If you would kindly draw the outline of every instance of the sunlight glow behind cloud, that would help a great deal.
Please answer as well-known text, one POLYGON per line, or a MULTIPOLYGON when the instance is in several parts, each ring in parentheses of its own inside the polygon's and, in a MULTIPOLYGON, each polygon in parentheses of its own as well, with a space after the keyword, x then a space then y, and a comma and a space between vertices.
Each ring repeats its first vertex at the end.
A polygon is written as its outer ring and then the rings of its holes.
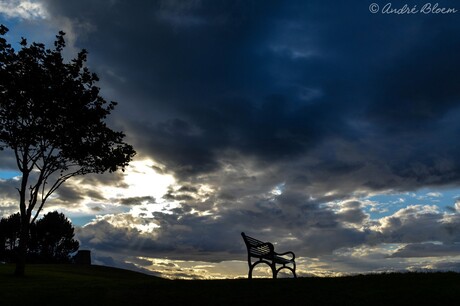
POLYGON ((167 192, 168 187, 174 184, 175 180, 172 175, 159 173, 157 169, 159 169, 157 164, 151 160, 143 160, 139 161, 132 161, 123 174, 124 179, 123 181, 127 186, 122 188, 118 187, 103 187, 102 191, 105 197, 110 198, 120 198, 143 197, 150 196, 158 200, 167 192))

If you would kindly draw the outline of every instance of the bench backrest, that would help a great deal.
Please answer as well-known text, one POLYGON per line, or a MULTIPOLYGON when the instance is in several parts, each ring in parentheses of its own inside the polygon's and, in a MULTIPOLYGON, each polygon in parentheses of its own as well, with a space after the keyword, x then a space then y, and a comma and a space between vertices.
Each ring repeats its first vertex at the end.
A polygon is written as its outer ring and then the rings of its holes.
POLYGON ((253 256, 259 257, 263 257, 268 255, 272 253, 272 251, 270 248, 270 244, 259 240, 252 237, 248 236, 243 232, 241 234, 245 242, 248 251, 248 255, 253 256))

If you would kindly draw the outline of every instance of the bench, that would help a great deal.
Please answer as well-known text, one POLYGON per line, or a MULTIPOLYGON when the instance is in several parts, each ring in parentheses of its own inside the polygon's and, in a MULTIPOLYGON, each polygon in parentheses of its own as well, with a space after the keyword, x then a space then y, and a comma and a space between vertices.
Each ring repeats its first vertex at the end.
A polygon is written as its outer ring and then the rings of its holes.
POLYGON ((283 253, 275 253, 273 244, 269 242, 264 242, 248 236, 243 232, 241 234, 246 245, 248 254, 248 261, 249 269, 248 278, 252 280, 252 272, 255 266, 261 263, 267 264, 271 268, 272 272, 273 278, 276 279, 279 271, 283 269, 289 269, 293 274, 295 279, 297 277, 295 272, 296 268, 295 258, 295 254, 291 251, 283 253), (289 255, 293 258, 286 258, 285 255, 289 255), (278 269, 277 265, 282 265, 278 269))

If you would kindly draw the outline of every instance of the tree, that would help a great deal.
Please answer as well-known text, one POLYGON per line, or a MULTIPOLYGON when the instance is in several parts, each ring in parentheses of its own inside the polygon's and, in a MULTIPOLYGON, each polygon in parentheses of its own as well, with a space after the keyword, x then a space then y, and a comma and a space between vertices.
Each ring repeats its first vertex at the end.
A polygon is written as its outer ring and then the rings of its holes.
POLYGON ((18 246, 20 234, 20 214, 16 213, 6 218, 2 218, 0 221, 0 260, 10 262, 16 257, 18 246))
POLYGON ((79 246, 79 242, 74 239, 74 228, 69 220, 65 216, 64 214, 55 211, 47 214, 42 218, 31 224, 30 234, 31 236, 31 242, 29 245, 29 256, 42 263, 65 263, 70 261, 70 255, 78 250, 79 246))
POLYGON ((64 32, 59 32, 54 43, 54 49, 46 49, 43 43, 28 44, 25 38, 20 41, 21 50, 15 51, 4 37, 8 29, 1 24, 0 29, 0 147, 11 150, 16 158, 17 166, 22 175, 18 189, 21 224, 21 232, 19 244, 19 255, 15 271, 15 275, 24 275, 26 254, 28 244, 30 224, 34 222, 48 199, 60 186, 70 178, 91 173, 113 172, 125 168, 135 155, 133 147, 123 142, 124 134, 110 129, 104 121, 115 107, 116 102, 108 102, 99 95, 100 88, 95 85, 100 79, 86 67, 87 51, 83 49, 71 62, 64 62, 62 52, 65 47, 64 32))
MULTIPOLYGON (((27 258, 35 262, 48 263, 64 263, 70 261, 70 255, 78 250, 79 246, 79 242, 74 239, 74 228, 71 223, 64 214, 55 211, 47 214, 30 225, 30 238, 28 247, 27 258)), ((20 214, 17 213, 5 218, 0 219, 0 260, 10 262, 16 262, 21 225, 20 222, 20 214)))

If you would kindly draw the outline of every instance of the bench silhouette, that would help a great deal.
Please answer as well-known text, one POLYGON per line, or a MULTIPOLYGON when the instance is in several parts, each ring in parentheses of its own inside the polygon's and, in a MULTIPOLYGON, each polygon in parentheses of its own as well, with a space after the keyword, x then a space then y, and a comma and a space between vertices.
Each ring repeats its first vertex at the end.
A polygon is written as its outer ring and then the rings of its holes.
POLYGON ((289 269, 293 274, 295 279, 297 277, 295 272, 296 268, 295 258, 295 254, 291 251, 283 253, 275 253, 273 244, 269 242, 264 242, 248 236, 243 232, 241 234, 243 238, 247 248, 248 256, 248 261, 249 269, 248 278, 252 280, 252 272, 255 266, 261 263, 267 264, 271 268, 272 272, 273 278, 276 279, 279 271, 283 269, 289 269), (283 257, 287 255, 293 256, 291 258, 283 257), (277 265, 281 265, 281 267, 277 268, 277 265), (256 261, 253 262, 254 258, 256 261))

